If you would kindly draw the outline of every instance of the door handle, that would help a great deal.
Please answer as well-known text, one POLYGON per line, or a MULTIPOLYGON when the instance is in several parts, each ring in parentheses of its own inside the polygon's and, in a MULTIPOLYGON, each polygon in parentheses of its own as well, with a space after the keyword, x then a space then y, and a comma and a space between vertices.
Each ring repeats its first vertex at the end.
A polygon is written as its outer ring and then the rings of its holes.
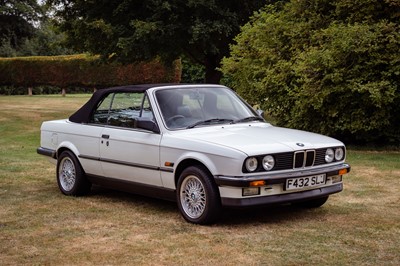
POLYGON ((105 139, 109 139, 111 137, 108 135, 103 134, 101 137, 105 139))

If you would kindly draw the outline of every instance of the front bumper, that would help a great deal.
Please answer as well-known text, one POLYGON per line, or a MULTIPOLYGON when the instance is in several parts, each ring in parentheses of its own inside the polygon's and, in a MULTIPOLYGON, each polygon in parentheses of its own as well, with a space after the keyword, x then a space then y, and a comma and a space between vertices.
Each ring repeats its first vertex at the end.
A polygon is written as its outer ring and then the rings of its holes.
POLYGON ((327 177, 338 175, 340 170, 345 169, 349 172, 351 168, 349 164, 343 162, 342 164, 320 168, 310 169, 304 169, 292 172, 286 172, 262 174, 247 176, 236 177, 228 176, 214 176, 215 181, 218 186, 243 187, 249 187, 252 181, 265 181, 267 185, 284 183, 288 178, 293 178, 309 176, 321 174, 326 174, 326 178, 327 177))
POLYGON ((221 202, 223 206, 232 207, 245 207, 265 205, 281 204, 286 203, 290 203, 298 201, 307 200, 323 197, 332 194, 337 193, 343 190, 343 183, 339 183, 328 187, 319 188, 311 190, 304 191, 285 194, 281 194, 275 195, 258 197, 242 198, 227 198, 221 197, 221 202))
POLYGON ((234 207, 245 207, 262 205, 279 204, 314 199, 327 196, 331 194, 337 193, 343 190, 342 174, 350 172, 350 165, 345 163, 337 165, 313 169, 303 169, 298 171, 274 173, 270 173, 262 175, 257 175, 237 177, 215 176, 215 181, 219 187, 221 198, 221 202, 223 206, 234 207), (326 183, 321 186, 290 191, 285 191, 284 187, 288 178, 293 178, 314 176, 324 174, 326 177, 326 183), (250 183, 254 181, 265 181, 263 186, 259 186, 259 195, 243 196, 242 191, 245 188, 252 187, 250 183))

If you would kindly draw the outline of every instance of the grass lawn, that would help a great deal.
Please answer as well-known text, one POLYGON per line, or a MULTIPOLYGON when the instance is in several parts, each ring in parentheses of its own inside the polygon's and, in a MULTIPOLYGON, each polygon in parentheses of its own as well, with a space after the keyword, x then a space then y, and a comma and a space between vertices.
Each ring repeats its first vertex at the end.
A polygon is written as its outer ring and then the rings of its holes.
POLYGON ((225 210, 220 222, 212 226, 200 226, 187 223, 181 218, 176 204, 96 187, 89 196, 77 198, 64 196, 58 190, 55 178, 55 167, 43 157, 36 154, 36 149, 39 145, 39 129, 42 121, 67 117, 88 99, 89 95, 70 95, 66 97, 54 96, 0 96, 0 265, 63 265, 234 265, 400 265, 400 152, 383 152, 348 150, 348 161, 352 166, 352 172, 344 177, 344 191, 331 197, 323 207, 311 210, 298 209, 290 206, 244 210, 225 210))

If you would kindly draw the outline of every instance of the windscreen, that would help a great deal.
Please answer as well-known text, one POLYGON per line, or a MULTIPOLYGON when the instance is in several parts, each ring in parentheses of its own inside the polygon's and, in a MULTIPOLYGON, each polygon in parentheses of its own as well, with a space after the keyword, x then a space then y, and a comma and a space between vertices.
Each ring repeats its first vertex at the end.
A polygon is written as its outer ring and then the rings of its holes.
POLYGON ((173 88, 160 90, 156 92, 156 97, 166 126, 171 129, 190 128, 196 126, 204 126, 216 124, 229 123, 250 117, 258 117, 255 111, 239 98, 234 92, 227 88, 221 87, 209 87, 201 88, 197 87, 195 88, 173 88))

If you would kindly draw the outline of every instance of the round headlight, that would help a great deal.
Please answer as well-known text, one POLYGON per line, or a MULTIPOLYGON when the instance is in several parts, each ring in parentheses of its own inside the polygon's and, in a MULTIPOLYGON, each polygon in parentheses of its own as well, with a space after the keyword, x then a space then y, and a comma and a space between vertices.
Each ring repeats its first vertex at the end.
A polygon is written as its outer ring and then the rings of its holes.
POLYGON ((333 149, 329 148, 326 151, 325 156, 325 160, 327 163, 331 163, 334 159, 335 154, 334 153, 333 149))
POLYGON ((336 148, 335 151, 335 160, 339 161, 343 159, 344 155, 344 150, 341 148, 336 148))
POLYGON ((268 155, 263 158, 262 165, 265 170, 269 171, 274 167, 275 163, 274 157, 270 155, 268 155))
POLYGON ((252 172, 256 170, 258 166, 258 162, 256 158, 255 157, 251 157, 247 159, 246 158, 245 166, 247 170, 247 171, 252 172))

